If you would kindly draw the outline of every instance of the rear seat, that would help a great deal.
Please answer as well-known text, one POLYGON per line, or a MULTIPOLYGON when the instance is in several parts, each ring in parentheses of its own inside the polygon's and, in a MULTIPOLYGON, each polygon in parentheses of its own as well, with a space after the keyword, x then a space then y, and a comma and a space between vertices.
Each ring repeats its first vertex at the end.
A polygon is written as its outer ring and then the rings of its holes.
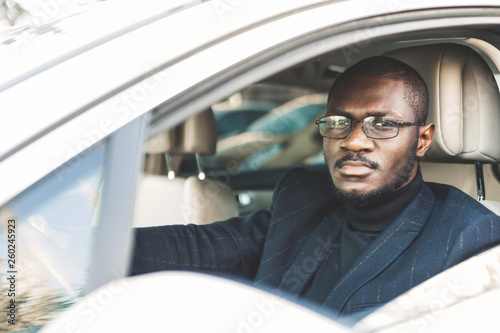
MULTIPOLYGON (((205 178, 201 170, 197 176, 185 178, 175 177, 175 170, 171 169, 168 175, 160 175, 144 174, 139 181, 134 212, 134 227, 144 227, 171 224, 205 224, 230 218, 238 215, 238 207, 236 199, 231 189, 223 183, 205 178)), ((161 154, 167 157, 171 155, 178 158, 186 155, 201 154, 212 155, 217 143, 215 121, 211 110, 207 110, 187 119, 184 123, 169 131, 152 138, 145 145, 146 154, 161 154)))

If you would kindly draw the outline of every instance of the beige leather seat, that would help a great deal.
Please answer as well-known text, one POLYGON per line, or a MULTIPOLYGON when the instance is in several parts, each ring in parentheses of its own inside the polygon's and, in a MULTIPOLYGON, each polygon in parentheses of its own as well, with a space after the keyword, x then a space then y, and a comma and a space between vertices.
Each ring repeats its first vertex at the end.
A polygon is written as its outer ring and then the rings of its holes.
MULTIPOLYGON (((174 177, 175 169, 172 165, 168 175, 160 175, 144 174, 139 181, 134 212, 134 227, 156 226, 170 224, 204 224, 226 219, 238 215, 238 207, 236 199, 232 191, 227 185, 220 182, 204 178, 204 174, 200 171, 199 175, 186 178, 174 177)), ((148 141, 145 146, 146 152, 150 154, 172 155, 176 165, 183 156, 191 154, 214 154, 217 140, 216 135, 215 121, 211 110, 207 110, 189 118, 185 122, 174 129, 160 134, 148 141)))
MULTIPOLYGON (((463 165, 475 165, 479 200, 484 199, 484 188, 482 178, 483 164, 500 162, 500 94, 491 70, 483 59, 469 47, 455 44, 437 44, 396 50, 385 55, 404 61, 416 69, 423 77, 429 87, 430 99, 428 122, 436 123, 436 128, 434 141, 421 166, 425 180, 452 184, 472 194, 463 187, 463 178, 467 178, 471 184, 474 177, 460 177, 463 168, 452 168, 452 163, 463 165), (450 178, 443 179, 448 174, 450 178), (445 164, 433 164, 437 162, 445 164)), ((483 203, 498 214, 500 213, 500 203, 484 200, 483 203)), ((498 194, 498 181, 491 179, 494 189, 488 189, 494 194, 498 194)))

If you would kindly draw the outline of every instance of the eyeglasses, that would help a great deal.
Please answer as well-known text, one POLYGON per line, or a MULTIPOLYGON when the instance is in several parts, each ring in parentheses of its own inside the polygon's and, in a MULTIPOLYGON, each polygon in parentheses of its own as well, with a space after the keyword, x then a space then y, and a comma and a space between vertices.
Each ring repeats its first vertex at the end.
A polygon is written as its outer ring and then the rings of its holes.
POLYGON ((396 137, 399 132, 399 126, 422 126, 426 124, 422 123, 401 122, 396 118, 388 116, 370 116, 361 121, 352 120, 343 116, 326 116, 315 121, 315 124, 319 125, 319 132, 321 136, 333 139, 344 139, 349 135, 356 123, 362 123, 362 128, 366 136, 373 139, 388 139, 396 137))

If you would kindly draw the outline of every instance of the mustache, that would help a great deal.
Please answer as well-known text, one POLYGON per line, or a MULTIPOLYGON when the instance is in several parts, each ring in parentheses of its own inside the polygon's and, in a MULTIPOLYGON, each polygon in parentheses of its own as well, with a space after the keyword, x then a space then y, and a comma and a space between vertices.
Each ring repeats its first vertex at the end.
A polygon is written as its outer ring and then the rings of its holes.
POLYGON ((342 167, 342 165, 348 161, 359 161, 364 163, 370 167, 370 168, 377 169, 379 166, 379 164, 375 162, 368 159, 364 154, 360 153, 354 153, 350 152, 349 154, 340 159, 335 162, 335 166, 338 167, 342 167))

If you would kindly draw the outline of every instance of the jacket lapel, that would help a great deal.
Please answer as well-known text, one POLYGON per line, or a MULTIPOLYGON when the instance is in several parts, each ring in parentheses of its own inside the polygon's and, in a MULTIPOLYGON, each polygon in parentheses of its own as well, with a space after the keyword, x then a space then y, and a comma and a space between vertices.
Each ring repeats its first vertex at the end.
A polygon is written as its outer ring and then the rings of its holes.
POLYGON ((334 249, 335 242, 342 228, 343 221, 338 218, 335 212, 324 218, 308 239, 306 240, 299 253, 295 258, 283 277, 279 285, 278 290, 282 291, 289 292, 291 297, 298 297, 314 274, 319 266, 334 249))
POLYGON ((416 198, 412 202, 387 228, 360 256, 332 290, 326 299, 323 305, 324 308, 333 308, 341 311, 351 296, 361 287, 380 273, 399 257, 399 255, 407 249, 419 234, 423 227, 431 212, 435 202, 435 197, 431 190, 424 183, 416 198))

